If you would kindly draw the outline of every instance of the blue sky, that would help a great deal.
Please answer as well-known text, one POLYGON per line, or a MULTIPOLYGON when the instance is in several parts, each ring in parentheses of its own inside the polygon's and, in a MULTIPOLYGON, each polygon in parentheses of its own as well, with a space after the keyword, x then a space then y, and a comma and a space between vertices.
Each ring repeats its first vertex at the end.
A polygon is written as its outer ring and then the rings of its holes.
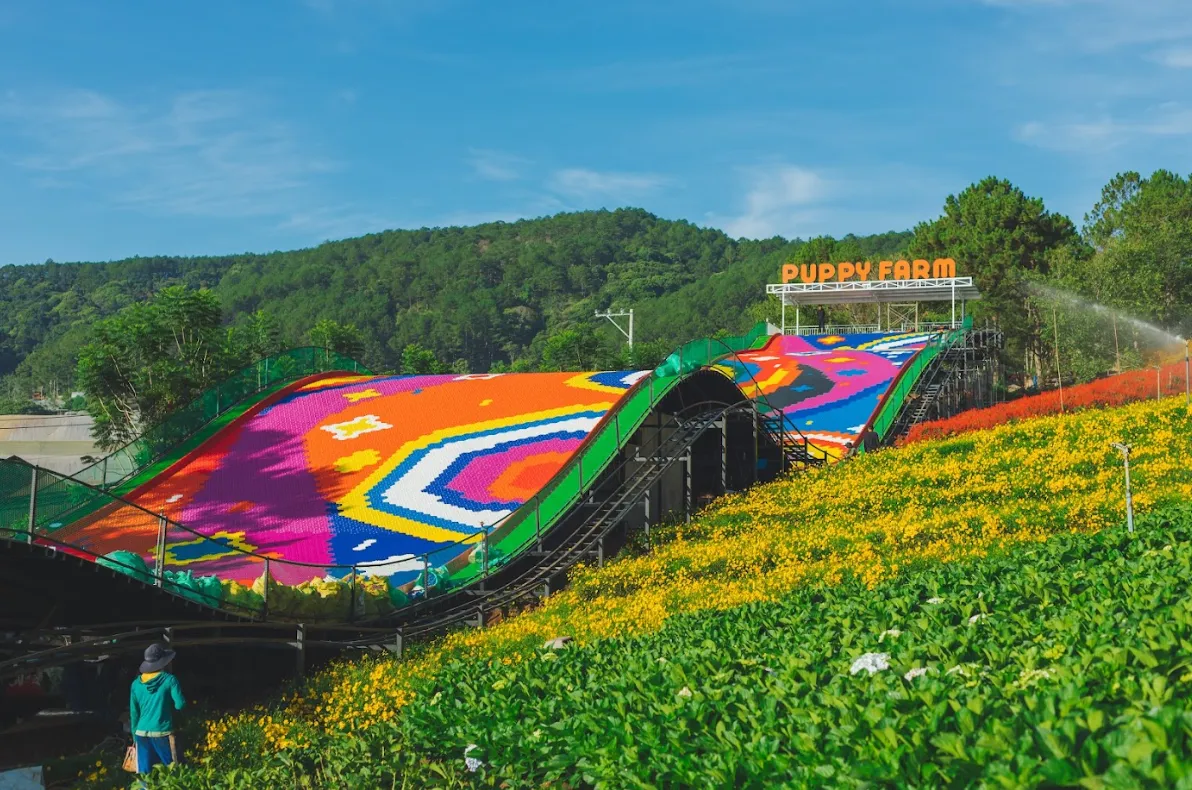
POLYGON ((1112 174, 1126 169, 1192 171, 1192 11, 1187 0, 651 0, 476 2, 460 0, 331 0, 180 3, 7 0, 0 7, 0 263, 94 260, 153 254, 215 254, 296 248, 382 229, 461 224, 628 204, 747 237, 836 235, 902 229, 939 214, 945 196, 990 173, 1009 179, 1079 222, 1112 174))

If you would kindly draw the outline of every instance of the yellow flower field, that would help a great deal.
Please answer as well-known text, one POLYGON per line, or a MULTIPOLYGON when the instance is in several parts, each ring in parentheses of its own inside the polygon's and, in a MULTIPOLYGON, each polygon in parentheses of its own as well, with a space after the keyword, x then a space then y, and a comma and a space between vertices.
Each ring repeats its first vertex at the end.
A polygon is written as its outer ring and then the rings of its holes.
POLYGON ((1065 416, 1046 417, 944 440, 884 451, 724 498, 686 525, 657 536, 649 554, 573 572, 571 586, 538 609, 485 630, 459 632, 404 659, 339 664, 312 680, 304 694, 285 701, 277 711, 246 714, 209 724, 206 751, 225 749, 236 732, 256 730, 273 750, 302 749, 305 731, 350 732, 393 719, 440 666, 448 660, 517 662, 533 657, 544 640, 568 634, 581 643, 655 631, 672 615, 778 599, 801 584, 855 574, 871 586, 912 565, 974 556, 1020 541, 1039 541, 1059 532, 1097 530, 1124 520, 1122 459, 1110 442, 1124 441, 1135 447, 1131 461, 1135 508, 1144 512, 1168 500, 1192 498, 1192 421, 1181 397, 1065 416))

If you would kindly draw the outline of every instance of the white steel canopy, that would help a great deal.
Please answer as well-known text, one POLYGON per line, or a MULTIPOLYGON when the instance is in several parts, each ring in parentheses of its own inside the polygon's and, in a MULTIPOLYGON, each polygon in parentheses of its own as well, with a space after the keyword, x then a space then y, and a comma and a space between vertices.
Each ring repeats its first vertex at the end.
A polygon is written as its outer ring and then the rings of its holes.
POLYGON ((900 280, 858 280, 815 282, 811 283, 795 282, 767 285, 767 293, 779 296, 784 305, 815 305, 881 302, 930 302, 969 301, 982 298, 979 289, 974 285, 972 277, 953 277, 900 280))
MULTIPOLYGON (((974 285, 972 277, 946 277, 893 280, 856 280, 813 282, 792 282, 767 285, 767 293, 779 296, 781 303, 781 333, 787 334, 786 307, 791 304, 796 308, 795 333, 802 334, 800 307, 804 305, 824 305, 854 303, 896 303, 951 302, 951 326, 957 326, 957 300, 960 302, 962 321, 967 301, 982 298, 979 289, 974 285)), ((881 332, 881 312, 879 307, 877 329, 881 332)), ((915 325, 919 324, 916 311, 915 325)))

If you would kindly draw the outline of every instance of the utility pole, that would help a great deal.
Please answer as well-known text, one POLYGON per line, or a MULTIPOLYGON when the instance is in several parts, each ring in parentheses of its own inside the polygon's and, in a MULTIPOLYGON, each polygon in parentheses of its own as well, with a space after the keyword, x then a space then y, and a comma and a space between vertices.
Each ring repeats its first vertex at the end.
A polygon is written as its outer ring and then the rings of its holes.
POLYGON ((1185 384, 1186 406, 1192 406, 1192 339, 1185 342, 1185 384))
POLYGON ((634 312, 632 308, 627 311, 617 311, 607 310, 603 312, 595 311, 595 317, 608 319, 627 339, 629 348, 632 349, 633 345, 633 318, 634 312), (628 329, 623 328, 616 319, 628 317, 628 329))
POLYGON ((1062 375, 1060 367, 1060 360, 1058 334, 1058 319, 1055 305, 1053 303, 1053 325, 1054 331, 1057 380, 1059 388, 1059 395, 1061 412, 1065 411, 1062 379, 1062 375))

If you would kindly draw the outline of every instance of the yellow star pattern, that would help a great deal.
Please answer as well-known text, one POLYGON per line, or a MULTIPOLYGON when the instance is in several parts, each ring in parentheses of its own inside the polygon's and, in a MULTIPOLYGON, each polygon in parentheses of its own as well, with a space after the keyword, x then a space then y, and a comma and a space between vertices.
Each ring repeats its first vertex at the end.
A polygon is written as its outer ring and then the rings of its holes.
POLYGON ((353 403, 370 398, 380 397, 380 393, 374 389, 370 388, 360 391, 352 392, 344 394, 344 398, 353 403))

